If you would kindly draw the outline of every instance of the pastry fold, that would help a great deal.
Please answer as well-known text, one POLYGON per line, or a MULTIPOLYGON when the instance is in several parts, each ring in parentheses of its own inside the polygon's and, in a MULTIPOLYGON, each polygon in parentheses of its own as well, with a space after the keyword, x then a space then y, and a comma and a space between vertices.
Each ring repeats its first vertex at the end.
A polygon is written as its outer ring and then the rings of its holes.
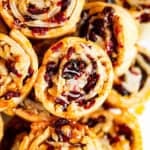
POLYGON ((11 28, 15 28, 19 29, 22 33, 29 37, 36 38, 54 38, 67 34, 74 32, 76 28, 76 24, 80 18, 80 14, 82 10, 85 1, 83 0, 45 0, 47 1, 42 0, 38 1, 28 0, 29 1, 23 0, 22 1, 16 0, 1 0, 0 3, 0 12, 7 25, 11 28))
POLYGON ((37 74, 38 66, 38 62, 37 57, 30 43, 22 33, 15 29, 10 32, 10 36, 0 33, 0 111, 3 111, 17 106, 26 96, 30 91, 35 81, 37 74))
POLYGON ((4 123, 1 113, 0 115, 0 142, 2 140, 4 132, 4 123))
POLYGON ((102 144, 102 150, 142 150, 142 142, 141 133, 139 125, 137 121, 137 119, 134 115, 127 112, 123 112, 119 110, 115 109, 108 109, 106 110, 102 108, 100 108, 100 109, 93 113, 88 116, 84 116, 80 121, 82 124, 86 125, 98 136, 100 141, 102 144))
POLYGON ((104 102, 108 95, 112 86, 113 78, 113 71, 111 62, 109 58, 105 52, 97 45, 92 42, 76 37, 69 37, 61 40, 56 43, 49 48, 45 53, 41 67, 39 69, 38 76, 35 85, 35 94, 37 98, 43 105, 48 111, 57 116, 69 118, 78 118, 91 112, 95 110, 104 102))
POLYGON ((138 53, 134 62, 130 67, 128 71, 124 74, 118 78, 114 81, 113 88, 108 98, 107 102, 112 105, 116 107, 124 108, 128 109, 129 108, 133 108, 139 106, 145 102, 147 101, 150 96, 150 54, 149 50, 146 49, 141 47, 137 47, 138 51, 138 53))
POLYGON ((89 130, 87 126, 82 125, 76 122, 61 118, 56 118, 56 117, 50 122, 40 122, 36 123, 36 122, 31 124, 31 129, 29 133, 25 135, 20 134, 15 141, 14 146, 13 144, 12 150, 52 150, 58 150, 62 149, 67 150, 99 150, 100 147, 101 149, 101 145, 96 135, 89 130))
POLYGON ((136 24, 134 20, 130 14, 124 9, 114 4, 112 4, 101 2, 89 2, 88 4, 87 2, 81 16, 81 20, 79 24, 79 36, 93 41, 102 46, 109 56, 112 62, 116 76, 117 76, 121 75, 127 71, 136 53, 136 49, 134 47, 136 40, 137 42, 138 33, 136 24))
POLYGON ((45 109, 41 103, 36 100, 35 94, 33 89, 32 89, 28 97, 22 102, 14 109, 13 108, 13 113, 19 117, 26 120, 27 121, 32 122, 45 121, 49 121, 51 117, 50 113, 45 109))

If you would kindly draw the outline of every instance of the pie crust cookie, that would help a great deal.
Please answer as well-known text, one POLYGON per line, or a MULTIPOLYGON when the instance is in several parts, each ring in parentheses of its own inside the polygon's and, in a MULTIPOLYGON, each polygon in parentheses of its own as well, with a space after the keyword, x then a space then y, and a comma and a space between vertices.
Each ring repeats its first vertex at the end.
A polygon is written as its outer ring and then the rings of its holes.
POLYGON ((138 51, 135 62, 132 64, 127 72, 114 81, 113 88, 108 98, 107 102, 112 105, 116 107, 124 108, 129 109, 127 108, 131 108, 142 105, 145 101, 147 101, 150 96, 150 54, 149 50, 146 49, 141 47, 137 47, 138 51))
POLYGON ((17 106, 26 96, 30 91, 35 81, 37 75, 38 65, 37 57, 30 43, 22 33, 15 29, 10 32, 10 36, 0 33, 0 111, 3 111, 17 106))
POLYGON ((99 138, 102 144, 103 145, 102 150, 142 150, 142 142, 141 133, 139 125, 135 116, 127 112, 120 112, 122 111, 116 109, 112 110, 105 110, 101 108, 99 110, 88 116, 86 116, 81 120, 80 120, 83 124, 88 125, 88 126, 99 138))
POLYGON ((57 116, 68 118, 78 118, 91 112, 95 110, 104 102, 108 95, 112 87, 113 77, 113 71, 111 62, 109 58, 105 52, 97 45, 92 42, 76 37, 69 37, 61 40, 56 43, 49 48, 45 54, 43 60, 41 67, 39 69, 38 76, 35 85, 35 94, 37 98, 43 105, 48 111, 57 116))
POLYGON ((87 126, 82 125, 76 122, 61 118, 55 118, 54 120, 49 123, 47 122, 40 122, 36 123, 36 122, 31 125, 31 129, 29 133, 23 136, 20 134, 15 141, 14 145, 13 146, 13 150, 52 150, 58 150, 62 149, 67 150, 98 150, 101 148, 101 144, 99 141, 98 137, 89 130, 87 126), (21 138, 22 140, 19 139, 21 138))
POLYGON ((76 28, 76 24, 80 18, 80 14, 82 10, 85 1, 83 0, 31 0, 27 0, 29 1, 23 0, 1 0, 0 3, 0 12, 2 17, 5 21, 6 23, 11 29, 16 28, 20 30, 23 34, 29 37, 36 38, 54 38, 67 34, 74 32, 75 32, 76 28))
POLYGON ((81 15, 81 20, 79 24, 79 36, 93 41, 100 45, 106 51, 110 58, 112 62, 116 76, 122 75, 123 73, 127 71, 132 61, 136 54, 136 50, 134 47, 136 40, 137 42, 138 34, 137 27, 135 22, 131 15, 124 9, 119 6, 112 4, 101 2, 88 2, 90 3, 86 3, 85 7, 81 15))

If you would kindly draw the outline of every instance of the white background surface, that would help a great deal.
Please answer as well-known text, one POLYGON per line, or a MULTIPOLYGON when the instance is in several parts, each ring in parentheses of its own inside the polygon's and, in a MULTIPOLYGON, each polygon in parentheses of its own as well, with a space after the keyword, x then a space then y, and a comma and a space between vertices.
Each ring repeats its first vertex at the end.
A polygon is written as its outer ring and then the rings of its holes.
POLYGON ((150 99, 148 103, 146 103, 144 112, 143 113, 140 117, 139 115, 139 121, 141 128, 142 132, 143 144, 143 150, 150 150, 150 99))

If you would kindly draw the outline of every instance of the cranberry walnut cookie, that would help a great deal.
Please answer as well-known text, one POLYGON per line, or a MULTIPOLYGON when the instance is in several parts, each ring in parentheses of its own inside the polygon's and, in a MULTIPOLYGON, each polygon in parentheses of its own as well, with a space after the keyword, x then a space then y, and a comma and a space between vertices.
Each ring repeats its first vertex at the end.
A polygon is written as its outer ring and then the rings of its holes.
POLYGON ((132 107, 133 108, 135 108, 140 105, 147 101, 150 96, 150 54, 149 50, 146 49, 138 46, 137 49, 138 49, 138 53, 134 62, 126 73, 119 77, 114 81, 113 87, 107 101, 110 104, 116 107, 118 107, 128 109, 132 107))
POLYGON ((99 110, 88 116, 83 117, 80 121, 83 124, 88 125, 89 128, 98 136, 102 146, 103 147, 102 150, 142 150, 142 141, 140 129, 137 119, 134 115, 127 112, 123 112, 119 110, 115 109, 108 109, 106 110, 102 108, 99 109, 99 110))
POLYGON ((104 102, 108 95, 112 87, 113 77, 113 71, 111 62, 109 58, 105 52, 97 45, 92 42, 86 40, 81 38, 75 37, 69 37, 61 40, 51 46, 45 54, 43 60, 42 64, 39 70, 38 76, 35 85, 35 93, 38 100, 42 102, 44 106, 48 111, 57 116, 69 118, 78 118, 91 112, 95 110, 104 102))
POLYGON ((75 31, 76 27, 76 23, 77 23, 80 17, 80 14, 82 10, 85 1, 83 0, 49 0, 43 1, 45 0, 27 0, 29 1, 24 0, 20 1, 21 0, 0 0, 0 12, 2 17, 10 28, 15 28, 19 29, 22 33, 29 37, 36 38, 53 38, 61 36, 65 34, 71 33, 75 31))
POLYGON ((124 9, 114 4, 112 4, 101 2, 89 2, 88 4, 87 2, 81 16, 81 20, 79 23, 79 31, 78 35, 85 38, 93 41, 97 43, 101 46, 102 46, 109 56, 112 62, 116 76, 122 75, 125 71, 126 72, 136 54, 136 50, 134 46, 137 40, 138 34, 137 27, 135 22, 131 15, 124 9))
POLYGON ((3 111, 7 109, 10 109, 17 106, 26 96, 30 91, 35 81, 37 75, 38 65, 37 57, 30 43, 22 33, 15 29, 10 32, 10 36, 0 33, 0 111, 3 111))
POLYGON ((62 118, 56 118, 50 122, 36 122, 31 124, 31 128, 29 133, 24 135, 20 134, 16 139, 12 148, 12 150, 60 150, 60 149, 65 150, 97 150, 101 149, 101 144, 98 139, 96 135, 89 130, 87 126, 82 125, 76 122, 62 118))

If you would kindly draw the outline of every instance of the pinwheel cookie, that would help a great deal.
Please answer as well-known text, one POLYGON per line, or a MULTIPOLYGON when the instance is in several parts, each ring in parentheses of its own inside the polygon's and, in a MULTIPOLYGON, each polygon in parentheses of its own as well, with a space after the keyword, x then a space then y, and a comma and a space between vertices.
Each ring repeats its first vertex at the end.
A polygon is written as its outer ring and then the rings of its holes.
POLYGON ((114 69, 116 75, 118 76, 126 72, 135 56, 136 52, 134 45, 137 39, 137 27, 134 20, 128 12, 122 8, 116 5, 100 2, 90 2, 86 4, 81 16, 81 20, 79 24, 79 33, 78 33, 80 37, 84 37, 97 43, 101 46, 102 46, 109 56, 112 62, 114 69))
POLYGON ((136 117, 131 114, 127 112, 122 112, 119 110, 105 110, 100 108, 99 110, 90 115, 85 117, 81 120, 79 121, 81 122, 89 127, 99 138, 102 144, 103 145, 102 150, 142 150, 142 142, 140 130, 136 117))
POLYGON ((35 93, 39 101, 41 101, 45 108, 53 114, 59 116, 69 118, 77 118, 93 111, 99 107, 104 101, 108 95, 112 86, 113 76, 113 72, 111 63, 109 58, 106 54, 100 47, 93 43, 80 38, 74 37, 69 37, 63 39, 59 41, 55 44, 51 46, 44 56, 42 64, 39 70, 38 76, 35 85, 35 93))
POLYGON ((4 131, 4 122, 0 113, 0 142, 2 140, 4 131))
POLYGON ((37 57, 30 43, 19 31, 14 29, 10 32, 10 36, 1 33, 0 36, 0 111, 3 111, 10 108, 14 107, 20 103, 29 92, 31 89, 36 78, 37 74, 38 64, 37 57))
POLYGON ((32 0, 28 0, 28 1, 24 0, 20 1, 21 0, 1 0, 0 3, 0 11, 1 15, 10 28, 16 28, 23 32, 26 36, 34 38, 52 38, 62 36, 62 35, 74 32, 76 28, 76 24, 80 18, 80 14, 82 10, 84 4, 84 0, 45 0, 47 1, 41 0, 36 1, 32 0))
POLYGON ((61 118, 59 118, 54 120, 49 124, 42 122, 38 123, 34 123, 31 125, 31 129, 30 133, 24 136, 21 142, 18 138, 18 142, 14 143, 13 150, 37 150, 35 149, 42 150, 61 150, 59 149, 66 150, 98 150, 101 148, 101 144, 95 134, 90 131, 87 126, 82 125, 76 122, 61 118))
POLYGON ((113 88, 108 98, 107 102, 114 106, 115 106, 123 108, 129 108, 139 106, 144 102, 147 100, 150 95, 150 52, 144 48, 138 47, 138 54, 137 54, 135 62, 131 66, 127 72, 114 81, 113 88))
POLYGON ((115 0, 116 4, 118 4, 125 8, 129 10, 130 12, 135 18, 139 23, 146 23, 150 22, 150 1, 148 0, 115 0))

